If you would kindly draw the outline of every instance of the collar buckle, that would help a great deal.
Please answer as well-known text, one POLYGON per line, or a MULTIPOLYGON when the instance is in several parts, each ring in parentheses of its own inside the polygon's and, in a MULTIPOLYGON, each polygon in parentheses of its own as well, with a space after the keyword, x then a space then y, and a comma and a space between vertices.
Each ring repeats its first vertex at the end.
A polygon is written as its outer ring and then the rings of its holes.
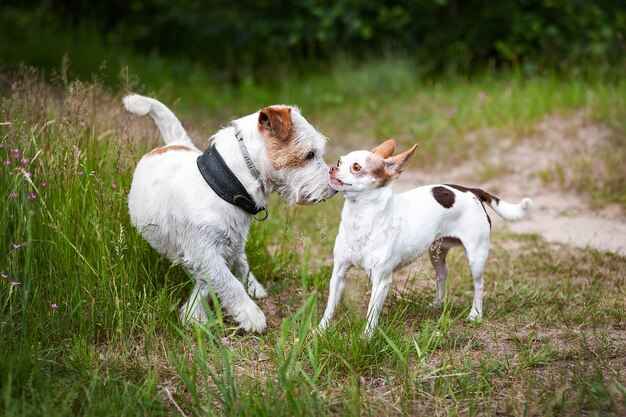
POLYGON ((269 214, 269 212, 267 208, 265 207, 263 207, 258 213, 253 215, 253 216, 256 220, 261 222, 266 220, 268 218, 269 214), (259 217, 258 214, 262 212, 264 212, 264 216, 263 217, 259 217))

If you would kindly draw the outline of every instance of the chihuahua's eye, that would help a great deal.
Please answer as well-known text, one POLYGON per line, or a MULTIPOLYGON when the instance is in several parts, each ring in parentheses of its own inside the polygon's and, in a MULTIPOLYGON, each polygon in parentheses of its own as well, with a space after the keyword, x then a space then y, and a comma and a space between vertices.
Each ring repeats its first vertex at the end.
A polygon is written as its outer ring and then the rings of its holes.
POLYGON ((337 166, 338 168, 341 164, 341 160, 338 160, 337 162, 337 166))
POLYGON ((357 163, 354 163, 352 166, 353 171, 357 172, 361 170, 361 166, 357 163))
POLYGON ((305 157, 308 160, 313 159, 315 156, 315 152, 313 151, 311 151, 307 153, 305 157))

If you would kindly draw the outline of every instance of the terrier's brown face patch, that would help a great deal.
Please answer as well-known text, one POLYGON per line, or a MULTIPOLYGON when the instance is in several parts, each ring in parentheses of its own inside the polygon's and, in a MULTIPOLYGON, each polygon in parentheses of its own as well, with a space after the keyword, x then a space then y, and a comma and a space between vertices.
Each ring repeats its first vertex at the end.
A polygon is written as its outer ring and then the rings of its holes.
POLYGON ((259 113, 258 124, 259 131, 265 135, 265 146, 268 157, 274 169, 277 170, 289 167, 296 167, 301 165, 302 159, 298 150, 293 148, 293 135, 291 119, 291 109, 287 107, 276 107, 273 106, 262 109, 259 113))
POLYGON ((271 106, 259 111, 258 127, 261 133, 265 135, 265 146, 267 155, 274 169, 278 170, 286 168, 297 168, 302 167, 308 162, 316 156, 317 149, 311 148, 307 148, 297 140, 298 133, 293 125, 292 120, 291 108, 287 107, 271 106))

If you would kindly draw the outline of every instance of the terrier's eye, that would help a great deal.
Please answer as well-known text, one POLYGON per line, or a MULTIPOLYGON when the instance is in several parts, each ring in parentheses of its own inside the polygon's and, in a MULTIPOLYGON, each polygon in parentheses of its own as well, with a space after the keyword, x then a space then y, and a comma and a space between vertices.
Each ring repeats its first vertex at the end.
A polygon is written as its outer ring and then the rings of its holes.
POLYGON ((357 172, 361 170, 361 166, 357 163, 354 163, 352 166, 353 171, 357 172))
POLYGON ((315 152, 313 151, 311 151, 307 153, 305 157, 308 160, 313 159, 315 156, 315 152))

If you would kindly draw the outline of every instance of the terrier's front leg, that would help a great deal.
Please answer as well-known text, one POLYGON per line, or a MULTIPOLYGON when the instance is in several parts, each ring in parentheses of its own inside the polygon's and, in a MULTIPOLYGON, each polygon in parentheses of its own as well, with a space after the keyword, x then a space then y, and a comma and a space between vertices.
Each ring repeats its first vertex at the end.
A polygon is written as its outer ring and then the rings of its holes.
MULTIPOLYGON (((197 282, 208 281, 218 297, 221 306, 225 311, 229 315, 239 324, 239 327, 248 332, 264 332, 266 329, 266 319, 264 314, 248 295, 242 283, 231 273, 223 259, 216 255, 211 262, 208 262, 193 272, 197 282)), ((194 304, 190 312, 193 317, 202 315, 197 309, 202 307, 202 305, 194 304)), ((206 298, 208 294, 208 289, 205 294, 201 294, 206 298)))

